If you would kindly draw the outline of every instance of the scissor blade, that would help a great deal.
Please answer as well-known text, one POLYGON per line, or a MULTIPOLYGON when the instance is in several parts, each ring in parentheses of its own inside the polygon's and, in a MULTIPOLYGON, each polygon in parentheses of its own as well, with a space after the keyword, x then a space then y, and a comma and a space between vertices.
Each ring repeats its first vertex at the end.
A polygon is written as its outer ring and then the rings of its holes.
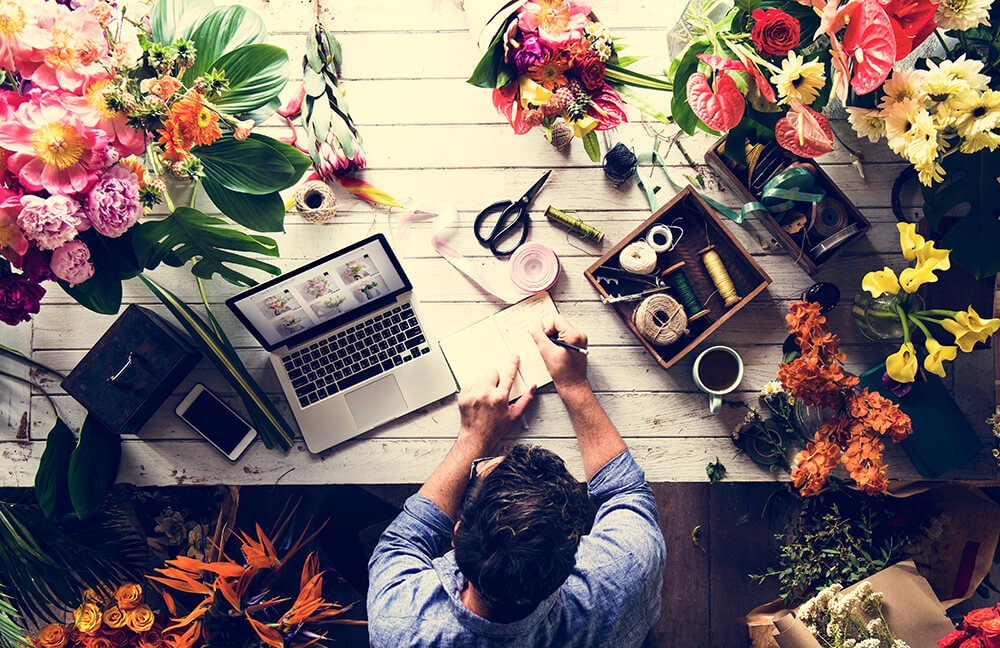
POLYGON ((550 170, 545 173, 523 196, 522 199, 526 203, 530 203, 550 176, 552 171, 550 170))

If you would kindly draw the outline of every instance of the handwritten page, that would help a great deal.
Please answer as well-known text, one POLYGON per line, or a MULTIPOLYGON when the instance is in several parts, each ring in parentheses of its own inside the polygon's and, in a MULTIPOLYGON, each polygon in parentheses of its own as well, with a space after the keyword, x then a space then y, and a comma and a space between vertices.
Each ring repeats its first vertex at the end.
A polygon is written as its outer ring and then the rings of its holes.
POLYGON ((544 318, 554 316, 557 312, 555 305, 547 291, 532 296, 497 313, 471 325, 441 340, 440 345, 455 377, 462 388, 474 382, 491 368, 501 371, 506 367, 511 355, 516 353, 520 358, 519 371, 511 390, 510 399, 515 400, 533 384, 540 387, 551 382, 551 378, 528 330, 544 318))

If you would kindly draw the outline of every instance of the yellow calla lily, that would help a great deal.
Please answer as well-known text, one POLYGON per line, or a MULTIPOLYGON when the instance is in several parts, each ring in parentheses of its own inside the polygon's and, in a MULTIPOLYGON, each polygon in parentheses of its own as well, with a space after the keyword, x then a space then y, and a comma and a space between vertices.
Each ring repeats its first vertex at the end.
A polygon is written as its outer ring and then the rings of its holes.
POLYGON ((945 371, 943 367, 943 361, 952 361, 956 358, 958 351, 957 346, 946 346, 942 345, 932 338, 928 338, 925 343, 926 349, 928 354, 924 361, 923 365, 926 371, 945 378, 945 371))
POLYGON ((536 106, 541 106, 547 103, 553 95, 553 93, 531 79, 526 75, 519 76, 520 100, 523 108, 528 108, 530 103, 536 106))
POLYGON ((926 241, 925 244, 916 250, 917 267, 930 263, 933 265, 932 270, 946 271, 950 269, 950 254, 951 250, 943 249, 936 249, 934 241, 926 241))
POLYGON ((916 352, 912 343, 907 342, 902 344, 899 351, 891 355, 886 358, 886 370, 889 376, 894 380, 901 383, 908 383, 914 381, 918 368, 916 352))
POLYGON ((903 290, 908 293, 914 293, 922 284, 937 282, 937 277, 933 273, 936 268, 935 262, 930 260, 921 264, 914 268, 907 268, 902 271, 899 278, 900 284, 903 290))
POLYGON ((917 250, 921 248, 925 245, 925 241, 924 237, 916 233, 916 223, 898 223, 897 228, 900 234, 900 244, 903 255, 906 260, 911 261, 917 258, 917 250))
POLYGON ((994 318, 985 320, 981 318, 975 310, 970 306, 966 312, 958 312, 954 319, 944 319, 941 323, 942 327, 954 336, 957 345, 964 352, 970 352, 977 342, 984 342, 1000 328, 1000 319, 994 318))
POLYGON ((862 289, 868 291, 873 297, 877 298, 886 293, 893 294, 898 294, 900 288, 900 284, 894 271, 887 266, 883 270, 870 272, 866 274, 861 283, 862 289))
POLYGON ((585 116, 580 119, 567 122, 572 128, 575 137, 582 138, 599 125, 599 121, 596 119, 589 116, 585 116))

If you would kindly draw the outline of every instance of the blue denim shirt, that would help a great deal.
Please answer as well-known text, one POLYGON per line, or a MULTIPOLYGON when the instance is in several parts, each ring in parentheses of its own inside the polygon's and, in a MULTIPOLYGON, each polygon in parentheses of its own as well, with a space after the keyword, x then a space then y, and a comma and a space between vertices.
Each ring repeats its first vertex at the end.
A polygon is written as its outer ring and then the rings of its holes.
POLYGON ((599 470, 588 483, 588 494, 599 507, 591 532, 580 540, 574 569, 563 585, 525 618, 511 623, 493 623, 469 611, 459 599, 465 581, 451 551, 453 521, 426 497, 416 493, 407 500, 401 513, 383 534, 369 563, 370 584, 367 602, 371 648, 429 647, 482 648, 601 647, 629 648, 639 646, 660 614, 660 595, 666 550, 652 493, 641 469, 626 450, 599 470))

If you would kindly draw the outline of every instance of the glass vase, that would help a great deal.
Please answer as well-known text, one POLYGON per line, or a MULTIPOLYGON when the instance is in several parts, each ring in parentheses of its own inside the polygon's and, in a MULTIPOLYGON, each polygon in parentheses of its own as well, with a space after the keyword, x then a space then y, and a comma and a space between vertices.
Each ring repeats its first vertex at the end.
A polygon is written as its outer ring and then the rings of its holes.
POLYGON ((865 339, 873 341, 901 340, 904 336, 903 325, 896 307, 901 307, 904 313, 923 310, 923 302, 919 295, 904 293, 894 295, 886 293, 876 298, 866 291, 862 290, 855 295, 850 318, 852 326, 857 333, 865 339))

